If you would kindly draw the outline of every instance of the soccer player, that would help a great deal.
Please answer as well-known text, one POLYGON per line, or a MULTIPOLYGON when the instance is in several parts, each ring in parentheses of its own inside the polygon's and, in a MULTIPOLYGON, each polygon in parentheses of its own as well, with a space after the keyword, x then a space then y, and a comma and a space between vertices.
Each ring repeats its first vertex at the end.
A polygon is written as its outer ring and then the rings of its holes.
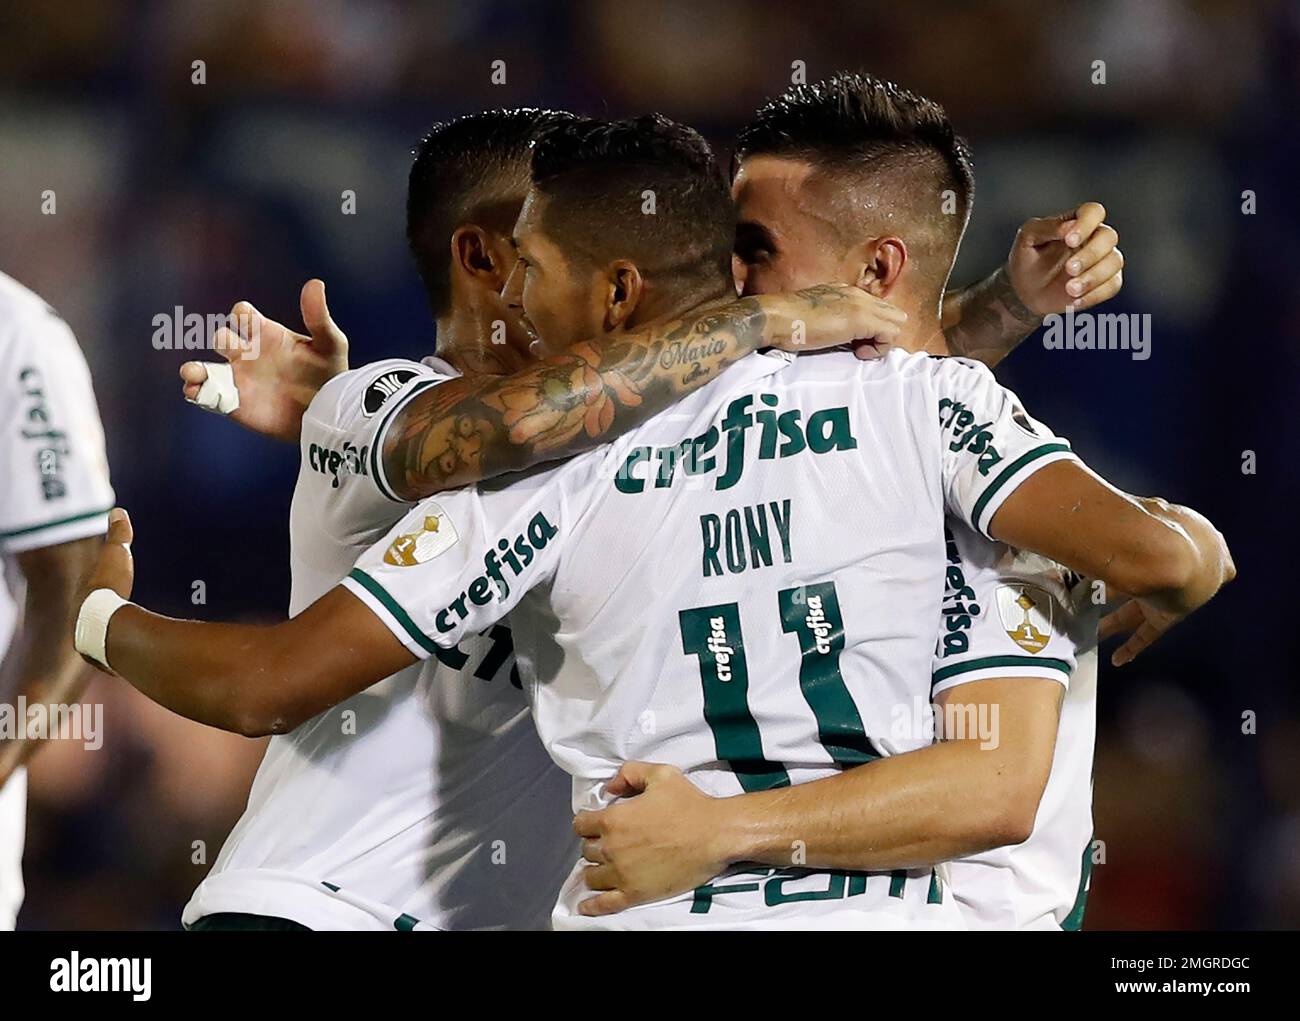
MULTIPOLYGON (((495 295, 515 253, 504 248, 527 181, 525 145, 537 125, 564 114, 495 111, 462 119, 431 133, 417 153, 410 180, 408 237, 439 324, 439 361, 428 366, 394 361, 367 367, 331 387, 302 415, 324 383, 346 368, 347 340, 329 318, 320 284, 305 287, 302 308, 311 336, 294 335, 241 302, 233 318, 259 331, 261 359, 241 359, 240 337, 223 337, 239 399, 231 417, 248 427, 276 438, 301 440, 303 466, 294 501, 294 611, 340 577, 362 547, 403 512, 393 496, 428 495, 455 481, 503 471, 526 457, 560 457, 629 426, 635 405, 622 399, 632 388, 664 387, 655 362, 666 354, 685 391, 744 350, 750 336, 778 341, 800 317, 808 346, 815 346, 818 329, 888 339, 893 320, 882 303, 874 320, 835 322, 832 311, 797 298, 746 306, 670 331, 648 343, 551 359, 536 377, 501 377, 536 355, 531 340, 495 295), (503 396, 517 398, 542 384, 563 406, 537 431, 505 428, 503 396), (582 411, 584 435, 557 439, 576 411, 582 411), (484 342, 508 322, 499 344, 484 342), (592 404, 618 414, 591 416, 592 404), (450 363, 478 378, 462 380, 450 363)), ((384 720, 403 720, 418 737, 400 758, 388 753, 396 721, 363 736, 344 726, 357 710, 348 702, 271 744, 243 818, 183 916, 192 927, 326 925, 536 926, 550 908, 546 876, 502 863, 569 861, 570 837, 538 780, 522 809, 511 800, 512 778, 547 772, 516 752, 512 764, 483 765, 482 756, 530 745, 516 692, 479 696, 506 715, 496 730, 452 725, 481 705, 470 699, 422 698, 432 709, 397 709, 384 720), (324 788, 346 793, 359 781, 397 792, 368 814, 364 838, 349 807, 332 814, 302 806, 324 788), (500 812, 467 811, 474 798, 425 796, 409 776, 425 778, 430 741, 445 749, 427 782, 442 791, 468 790, 500 812), (466 854, 465 848, 520 846, 518 832, 529 834, 521 855, 466 854), (394 838, 388 831, 414 816, 422 821, 394 838), (297 842, 284 841, 285 819, 292 820, 297 842), (515 884, 499 882, 505 873, 523 877, 515 884)), ((445 689, 437 670, 454 668, 515 680, 507 631, 498 625, 486 642, 474 640, 412 678, 388 684, 392 697, 445 689)), ((190 362, 182 370, 188 398, 199 399, 210 367, 190 362)), ((1016 343, 1024 328, 994 323, 999 333, 980 342, 988 352, 1016 343)), ((256 733, 260 722, 246 718, 236 729, 256 733)), ((983 308, 986 322, 1000 306, 991 300, 983 308)), ((660 397, 648 393, 641 414, 660 397)))
MULTIPOLYGON (((1221 536, 1190 512, 1182 530, 1105 486, 1075 463, 1066 444, 1017 425, 1018 405, 981 369, 897 353, 883 362, 861 362, 845 352, 804 357, 754 356, 612 444, 546 471, 449 493, 420 505, 359 561, 350 578, 286 624, 259 628, 168 621, 122 601, 130 588, 129 523, 118 513, 79 622, 80 648, 166 706, 218 726, 251 700, 285 728, 512 612, 521 662, 531 685, 538 728, 551 754, 575 779, 575 804, 595 804, 620 763, 641 753, 680 766, 714 794, 806 783, 885 753, 902 756, 928 746, 926 735, 890 733, 891 706, 928 691, 946 508, 970 524, 1056 557, 1182 615, 1209 598, 1227 574, 1221 536), (1059 464, 1047 496, 1033 478, 1059 464), (1054 502, 1058 494, 1077 509, 1068 521, 1054 502)), ((537 333, 551 345, 647 327, 726 296, 732 236, 729 202, 706 146, 694 133, 659 118, 556 125, 535 148, 532 187, 515 231, 522 264, 511 287, 537 333), (636 219, 647 186, 659 196, 657 217, 636 219)), ((956 926, 964 923, 931 869, 887 877, 838 872, 780 873, 638 908, 602 924, 661 927, 815 925, 830 927, 956 926)), ((567 884, 555 917, 561 925, 580 925, 581 868, 567 884)))
POLYGON ((113 500, 101 426, 87 366, 71 329, 36 294, 0 273, 0 479, 0 552, 5 560, 0 590, 0 711, 8 716, 0 737, 0 929, 13 929, 23 895, 21 860, 25 829, 25 763, 38 746, 40 735, 29 733, 27 707, 73 705, 79 700, 88 674, 69 637, 68 627, 76 612, 78 585, 97 557, 113 500))
MULTIPOLYGON (((1095 589, 1058 565, 993 541, 960 522, 950 523, 945 599, 932 693, 942 719, 1000 719, 1000 738, 993 749, 975 728, 921 754, 887 760, 791 791, 713 802, 669 768, 631 762, 612 786, 616 796, 640 795, 608 811, 580 816, 577 827, 602 867, 588 876, 604 892, 584 907, 590 912, 613 910, 694 887, 735 861, 788 865, 795 840, 810 864, 871 869, 950 860, 954 891, 975 927, 1076 928, 1081 921, 1091 858, 1091 785, 1097 673, 1097 616, 1095 589)), ((864 75, 838 75, 824 82, 792 88, 763 107, 739 136, 733 189, 740 215, 737 252, 747 295, 821 279, 857 283, 907 310, 910 319, 896 343, 907 350, 933 349, 940 334, 937 308, 950 264, 945 256, 964 230, 973 195, 973 177, 964 145, 938 104, 864 75)), ((1123 257, 1105 235, 1070 248, 1064 241, 1075 215, 1026 230, 1038 258, 1058 261, 1080 283, 1057 297, 1086 307, 1117 284, 1123 257)), ((1139 623, 1130 607, 1109 626, 1139 623)), ((1140 640, 1120 652, 1121 663, 1141 649, 1140 640)))
MULTIPOLYGON (((332 327, 319 284, 304 289, 303 313, 317 336, 302 344, 250 309, 236 306, 235 320, 259 331, 259 359, 243 359, 239 338, 224 337, 240 399, 233 417, 262 433, 299 439, 302 459, 291 510, 292 615, 298 615, 343 578, 359 554, 401 518, 411 486, 456 484, 592 447, 704 382, 762 343, 821 345, 865 336, 891 340, 901 316, 860 290, 815 288, 803 295, 732 301, 684 319, 626 334, 618 345, 577 346, 538 360, 533 339, 499 295, 516 258, 508 238, 528 184, 528 150, 539 129, 568 115, 519 109, 475 114, 438 127, 422 142, 410 174, 408 235, 437 321, 437 355, 423 363, 393 359, 345 373, 347 340, 332 327), (518 421, 521 401, 534 413, 518 421)), ((547 758, 536 735, 512 660, 510 631, 499 624, 303 722, 292 733, 273 737, 252 787, 246 810, 182 916, 191 929, 266 928, 542 928, 576 851, 570 826, 568 778, 547 758)), ((250 734, 269 732, 252 701, 234 716, 233 729, 250 734)))

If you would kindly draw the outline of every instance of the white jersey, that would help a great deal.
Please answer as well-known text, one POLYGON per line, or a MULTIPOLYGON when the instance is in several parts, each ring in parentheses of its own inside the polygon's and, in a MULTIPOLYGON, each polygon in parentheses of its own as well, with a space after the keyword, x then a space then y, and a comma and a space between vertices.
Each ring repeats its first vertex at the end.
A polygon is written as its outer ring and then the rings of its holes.
POLYGON ((1044 557, 1008 548, 955 523, 949 534, 943 626, 936 652, 933 689, 934 695, 972 681, 1004 677, 1043 678, 1065 685, 1052 766, 1030 837, 1021 844, 1001 847, 949 863, 952 890, 974 929, 1043 929, 1078 928, 1082 918, 1092 834, 1092 773, 1096 709, 1098 607, 1091 601, 1092 585, 1044 557))
MULTIPOLYGON (((566 776, 551 763, 537 737, 515 667, 509 628, 497 624, 481 635, 466 632, 436 660, 404 670, 283 735, 272 738, 250 791, 247 809, 183 913, 187 925, 208 914, 234 912, 280 916, 315 929, 543 928, 575 850, 566 776)), ((299 613, 341 580, 358 556, 410 508, 392 497, 382 472, 382 434, 406 400, 456 373, 451 367, 432 358, 423 364, 393 359, 348 372, 326 384, 303 417, 301 467, 291 509, 292 614, 299 613)))
MULTIPOLYGON (((932 741, 926 720, 898 717, 929 706, 930 670, 943 587, 945 510, 982 529, 1020 481, 1054 460, 1072 456, 1066 442, 1029 433, 1012 418, 1017 405, 982 366, 897 352, 875 363, 834 352, 802 356, 756 355, 603 449, 515 480, 456 491, 421 504, 357 562, 346 583, 415 655, 428 656, 511 611, 517 648, 543 742, 574 780, 574 808, 603 806, 603 786, 627 759, 675 764, 710 795, 726 795, 810 781, 873 758, 915 750, 932 741)), ((932 869, 873 874, 789 868, 733 871, 692 893, 597 920, 578 915, 581 882, 576 868, 553 916, 556 927, 698 927, 947 928, 965 923, 932 869)))
MULTIPOLYGON (((71 330, 37 295, 0 273, 0 556, 0 660, 5 656, 18 625, 24 596, 23 580, 12 558, 14 554, 103 534, 114 498, 109 478, 103 435, 88 368, 71 330)), ((0 929, 12 929, 24 893, 20 866, 25 826, 25 773, 19 769, 0 792, 0 929)), ((11 699, 14 693, 2 692, 0 698, 11 699)))

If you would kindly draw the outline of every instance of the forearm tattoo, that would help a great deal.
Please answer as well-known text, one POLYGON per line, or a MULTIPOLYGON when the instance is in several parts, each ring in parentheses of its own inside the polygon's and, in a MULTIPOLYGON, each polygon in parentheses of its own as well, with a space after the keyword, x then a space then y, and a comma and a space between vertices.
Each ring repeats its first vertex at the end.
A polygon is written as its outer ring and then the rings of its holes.
POLYGON ((1025 306, 1017 295, 1004 266, 986 279, 964 290, 960 295, 958 320, 943 331, 950 353, 979 360, 990 366, 996 365, 1041 324, 1041 317, 1025 306))
POLYGON ((567 458, 615 438, 721 374, 728 366, 763 344, 765 319, 761 304, 753 299, 743 299, 685 318, 648 331, 630 334, 602 346, 585 342, 509 376, 481 376, 452 380, 418 394, 402 409, 386 437, 383 453, 385 472, 393 489, 401 498, 413 500, 547 461, 567 458))

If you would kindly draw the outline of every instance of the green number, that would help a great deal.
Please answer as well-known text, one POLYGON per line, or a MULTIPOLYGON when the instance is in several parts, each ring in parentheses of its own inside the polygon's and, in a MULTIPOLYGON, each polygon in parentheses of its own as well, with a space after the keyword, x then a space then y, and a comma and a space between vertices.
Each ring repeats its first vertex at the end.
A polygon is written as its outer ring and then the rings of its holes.
MULTIPOLYGON (((473 672, 473 677, 491 682, 514 650, 512 634, 507 627, 498 624, 492 626, 487 634, 491 641, 491 645, 473 672)), ((464 672, 470 657, 457 646, 447 649, 435 648, 434 655, 442 663, 452 669, 464 672)), ((516 667, 512 665, 510 675, 510 683, 517 688, 523 688, 516 667)))
POLYGON ((783 632, 797 634, 802 654, 799 678, 802 692, 817 721, 820 741, 837 765, 848 768, 880 757, 866 733, 859 713, 841 673, 840 657, 844 647, 843 619, 833 581, 779 591, 778 596, 783 632))
POLYGON ((473 677, 484 680, 492 680, 505 662, 514 651, 512 634, 508 627, 497 624, 492 626, 488 634, 492 644, 474 672, 473 677))
MULTIPOLYGON (((759 730, 748 704, 748 676, 738 604, 730 603, 679 611, 684 653, 699 657, 706 720, 712 730, 719 759, 730 764, 746 792, 790 785, 789 775, 781 764, 765 760, 759 730)), ((797 635, 802 655, 799 676, 801 690, 818 723, 818 739, 836 764, 843 769, 879 758, 841 673, 840 658, 845 645, 842 615, 833 580, 779 591, 777 600, 783 632, 797 635)))
POLYGON ((748 680, 743 638, 737 604, 730 603, 679 611, 679 619, 684 653, 698 657, 704 696, 704 715, 713 733, 718 757, 729 764, 746 792, 789 786, 789 777, 783 766, 764 759, 759 730, 747 704, 748 680))

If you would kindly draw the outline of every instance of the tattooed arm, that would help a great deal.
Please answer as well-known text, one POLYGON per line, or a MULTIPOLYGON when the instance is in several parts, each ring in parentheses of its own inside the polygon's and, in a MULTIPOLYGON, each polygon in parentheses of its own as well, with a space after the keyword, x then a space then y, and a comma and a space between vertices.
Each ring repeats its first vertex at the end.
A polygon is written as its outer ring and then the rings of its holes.
POLYGON ((559 355, 545 358, 510 376, 461 377, 428 389, 409 400, 387 431, 382 452, 385 474, 397 496, 413 500, 550 460, 560 460, 610 441, 714 378, 740 358, 762 347, 811 350, 861 339, 892 341, 906 315, 858 288, 826 284, 791 294, 740 299, 693 312, 681 319, 613 339, 602 347, 586 341, 559 355))
POLYGON ((1035 330, 1042 323, 1042 317, 1027 307, 1019 298, 1004 265, 983 281, 946 293, 942 308, 942 326, 949 354, 978 360, 991 367, 996 365, 1035 330))
POLYGON ((984 280, 969 287, 948 292, 943 302, 942 321, 948 353, 977 359, 993 367, 1038 327, 1044 315, 1064 312, 1070 306, 1076 313, 1110 299, 1121 289, 1124 260, 1114 228, 1103 222, 1107 211, 1097 202, 1088 202, 1059 215, 1026 221, 1017 233, 1006 264, 984 280))

